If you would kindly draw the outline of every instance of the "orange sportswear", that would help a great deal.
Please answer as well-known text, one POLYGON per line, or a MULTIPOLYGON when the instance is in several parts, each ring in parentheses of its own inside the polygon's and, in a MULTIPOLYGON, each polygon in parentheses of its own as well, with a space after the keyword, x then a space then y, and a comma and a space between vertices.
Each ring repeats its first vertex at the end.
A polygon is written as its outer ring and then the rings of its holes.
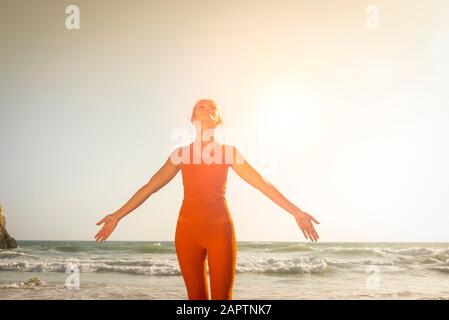
POLYGON ((183 278, 186 286, 189 300, 209 300, 209 290, 207 281, 206 258, 207 257, 210 282, 211 300, 231 300, 236 267, 237 246, 233 221, 225 197, 227 176, 230 163, 225 162, 224 148, 221 144, 221 163, 193 163, 193 144, 189 144, 189 162, 181 161, 181 168, 184 192, 184 196, 177 222, 175 237, 175 248, 183 278))

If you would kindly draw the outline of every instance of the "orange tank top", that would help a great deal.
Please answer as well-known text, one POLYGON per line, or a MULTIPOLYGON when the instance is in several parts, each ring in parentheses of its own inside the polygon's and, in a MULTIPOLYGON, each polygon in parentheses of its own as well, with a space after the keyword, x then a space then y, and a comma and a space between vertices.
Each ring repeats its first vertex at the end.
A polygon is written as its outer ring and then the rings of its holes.
POLYGON ((201 151, 195 151, 192 142, 188 148, 189 152, 183 159, 181 163, 181 167, 184 195, 180 213, 180 218, 185 221, 196 222, 202 224, 212 223, 226 220, 231 218, 226 199, 226 188, 228 171, 230 163, 225 161, 225 149, 223 145, 218 149, 219 153, 215 155, 211 151, 211 157, 205 161, 200 157, 201 151), (215 161, 211 161, 212 157, 215 161))

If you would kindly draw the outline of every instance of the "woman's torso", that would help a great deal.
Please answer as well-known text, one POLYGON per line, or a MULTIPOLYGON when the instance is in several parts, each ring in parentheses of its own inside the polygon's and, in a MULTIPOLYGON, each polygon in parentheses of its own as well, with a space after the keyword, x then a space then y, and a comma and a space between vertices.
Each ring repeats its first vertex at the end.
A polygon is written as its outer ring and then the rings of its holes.
POLYGON ((225 154, 226 149, 224 145, 216 143, 214 148, 208 149, 212 152, 203 149, 204 156, 201 158, 201 150, 197 149, 192 143, 183 150, 183 159, 181 163, 181 168, 184 193, 183 200, 179 215, 181 221, 199 224, 212 224, 232 220, 230 214, 227 204, 226 195, 226 188, 228 171, 230 164, 226 159, 225 154), (186 150, 188 154, 185 154, 186 150))

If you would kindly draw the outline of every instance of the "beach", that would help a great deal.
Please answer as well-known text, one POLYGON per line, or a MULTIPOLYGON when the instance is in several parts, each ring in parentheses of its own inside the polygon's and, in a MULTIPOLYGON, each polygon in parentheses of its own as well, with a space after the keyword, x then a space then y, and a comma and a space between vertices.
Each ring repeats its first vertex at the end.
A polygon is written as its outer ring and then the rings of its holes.
MULTIPOLYGON (((246 299, 254 300, 261 299, 449 299, 449 243, 316 243, 296 242, 244 241, 238 242, 237 269, 233 293, 233 300, 246 299)), ((0 250, 0 299, 187 299, 187 294, 172 241, 130 242, 113 242, 97 243, 89 241, 18 241, 18 249, 0 250)))

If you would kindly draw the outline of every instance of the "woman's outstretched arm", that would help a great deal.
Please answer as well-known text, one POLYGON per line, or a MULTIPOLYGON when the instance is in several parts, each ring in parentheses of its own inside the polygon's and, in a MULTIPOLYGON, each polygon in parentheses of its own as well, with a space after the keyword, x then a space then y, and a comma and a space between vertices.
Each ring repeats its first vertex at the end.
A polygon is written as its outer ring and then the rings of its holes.
POLYGON ((259 190, 274 202, 291 214, 293 215, 297 222, 306 239, 313 241, 317 241, 319 237, 312 223, 313 222, 319 224, 319 222, 309 214, 303 211, 291 202, 272 184, 260 174, 249 164, 236 147, 232 146, 233 161, 231 166, 238 175, 249 184, 259 190))
POLYGON ((175 153, 179 152, 179 147, 172 152, 170 156, 159 170, 152 176, 150 180, 137 191, 122 207, 115 212, 107 215, 101 220, 97 222, 97 225, 104 224, 101 230, 95 235, 96 241, 105 241, 113 231, 120 220, 138 207, 149 198, 152 194, 156 192, 168 183, 177 173, 180 169, 180 163, 173 161, 175 153))

